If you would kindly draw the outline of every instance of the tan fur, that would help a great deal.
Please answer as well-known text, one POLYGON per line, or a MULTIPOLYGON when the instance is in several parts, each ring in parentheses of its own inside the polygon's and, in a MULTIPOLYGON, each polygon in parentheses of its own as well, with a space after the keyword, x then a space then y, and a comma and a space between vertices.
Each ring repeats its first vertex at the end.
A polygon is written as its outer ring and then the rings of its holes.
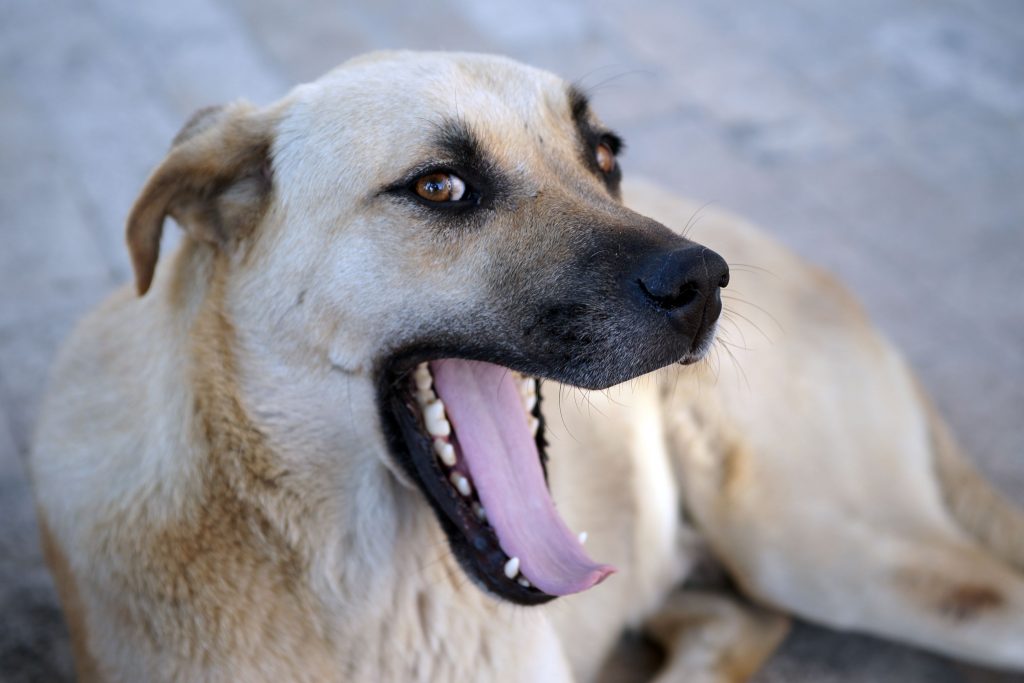
MULTIPOLYGON (((1016 539, 1023 537, 1019 514, 996 500, 950 446, 901 360, 871 328, 852 296, 751 227, 725 213, 701 212, 693 236, 737 262, 760 264, 772 277, 734 271, 719 348, 702 368, 671 368, 603 393, 547 384, 551 492, 569 526, 590 532, 589 553, 618 567, 620 573, 586 593, 528 610, 499 602, 472 584, 455 561, 426 502, 393 461, 378 424, 374 363, 417 331, 482 302, 484 279, 500 272, 512 290, 526 291, 539 276, 575 257, 573 236, 639 219, 616 202, 584 166, 560 79, 497 57, 388 52, 354 60, 263 111, 242 103, 205 111, 191 119, 142 191, 127 225, 138 294, 122 289, 82 322, 61 354, 41 414, 31 464, 47 553, 69 621, 83 681, 231 681, 592 680, 623 628, 649 625, 670 651, 662 680, 743 680, 784 637, 787 611, 839 627, 870 631, 990 664, 1024 668, 1024 585, 1016 539), (433 116, 457 116, 470 124, 483 147, 528 190, 495 210, 487 229, 453 235, 424 224, 379 192, 424 156, 433 116), (710 551, 758 606, 731 597, 679 589, 697 561, 710 551), (168 214, 188 233, 178 252, 157 267, 160 232, 168 214)), ((647 185, 626 184, 625 204, 674 227, 686 225, 696 208, 647 185)))
POLYGON ((789 621, 779 614, 740 603, 734 599, 712 593, 686 591, 675 593, 667 598, 660 611, 647 622, 647 629, 668 651, 676 653, 666 670, 659 674, 656 683, 683 681, 695 683, 736 683, 749 680, 772 654, 789 631, 789 621))
POLYGON ((949 429, 928 398, 922 391, 921 401, 928 413, 934 447, 936 455, 935 468, 947 504, 959 523, 997 556, 1024 572, 1024 514, 1014 507, 988 482, 981 477, 973 466, 964 456, 949 429))
POLYGON ((983 617, 987 613, 1006 607, 1006 598, 992 586, 968 580, 958 583, 952 582, 941 573, 919 568, 903 570, 895 579, 907 594, 920 601, 925 608, 957 621, 968 621, 983 617))
POLYGON ((196 113, 176 137, 170 154, 147 182, 128 219, 127 238, 140 294, 145 294, 151 284, 157 261, 164 218, 169 215, 188 229, 194 239, 225 247, 231 242, 246 236, 258 222, 266 205, 269 179, 259 177, 268 162, 273 117, 269 115, 256 116, 252 106, 242 103, 220 108, 208 108, 196 113))
POLYGON ((65 555, 55 542, 49 530, 44 514, 40 511, 37 516, 43 554, 53 576, 59 597, 63 607, 64 615, 71 637, 71 644, 77 670, 77 680, 81 683, 88 683, 99 680, 96 663, 91 654, 88 645, 89 634, 84 612, 84 608, 71 568, 65 555))

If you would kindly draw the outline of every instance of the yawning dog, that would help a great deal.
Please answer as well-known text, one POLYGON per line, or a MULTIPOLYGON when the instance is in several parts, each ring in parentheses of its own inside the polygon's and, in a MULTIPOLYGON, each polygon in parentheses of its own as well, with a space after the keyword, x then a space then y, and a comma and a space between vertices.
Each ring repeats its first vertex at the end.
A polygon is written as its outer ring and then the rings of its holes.
POLYGON ((353 60, 263 110, 241 102, 198 112, 143 188, 127 224, 136 280, 87 317, 62 351, 42 412, 31 462, 44 544, 72 633, 80 681, 559 681, 592 679, 624 627, 644 627, 667 647, 663 680, 738 680, 753 672, 785 634, 787 612, 839 627, 873 632, 993 665, 1024 668, 1024 519, 972 471, 898 357, 842 289, 740 220, 712 210, 684 237, 694 207, 647 185, 623 185, 617 157, 622 142, 591 111, 583 94, 552 75, 499 57, 387 52, 353 60), (683 585, 697 561, 720 563, 747 597, 683 585), (187 232, 180 248, 157 268, 162 225, 169 215, 187 232), (735 314, 714 347, 724 295, 735 314), (759 268, 729 268, 721 255, 759 268))

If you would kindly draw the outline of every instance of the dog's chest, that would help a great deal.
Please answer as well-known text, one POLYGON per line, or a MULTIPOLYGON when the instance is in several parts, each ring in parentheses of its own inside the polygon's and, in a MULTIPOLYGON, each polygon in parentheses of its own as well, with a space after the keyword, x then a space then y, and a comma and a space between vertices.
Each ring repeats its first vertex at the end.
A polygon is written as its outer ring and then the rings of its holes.
POLYGON ((348 680, 359 681, 525 681, 572 681, 571 675, 557 635, 541 610, 526 611, 497 602, 444 567, 450 560, 435 561, 437 573, 455 580, 454 584, 427 571, 428 580, 416 585, 395 586, 374 616, 351 630, 352 636, 341 641, 343 668, 348 680))

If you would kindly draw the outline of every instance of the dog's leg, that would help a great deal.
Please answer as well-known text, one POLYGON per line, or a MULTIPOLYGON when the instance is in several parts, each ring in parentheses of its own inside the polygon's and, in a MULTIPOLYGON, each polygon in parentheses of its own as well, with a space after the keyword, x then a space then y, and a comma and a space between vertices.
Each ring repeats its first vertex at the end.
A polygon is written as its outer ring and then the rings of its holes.
POLYGON ((960 526, 978 541, 986 550, 1024 575, 1024 510, 1015 507, 982 477, 963 453, 946 424, 938 414, 927 395, 918 387, 919 399, 927 414, 934 458, 935 472, 945 505, 960 526))
POLYGON ((655 679, 656 683, 733 683, 749 679, 773 653, 789 630, 789 619, 783 615, 746 603, 724 593, 689 590, 678 590, 670 595, 661 608, 645 625, 646 630, 667 652, 667 661, 655 679))
POLYGON ((862 590, 873 595, 866 603, 862 623, 875 630, 987 664, 1024 668, 1024 513, 1014 507, 977 473, 920 387, 918 397, 928 424, 935 479, 945 507, 956 527, 942 537, 900 537, 889 535, 872 542, 871 549, 883 550, 866 559, 862 590))
POLYGON ((902 640, 985 665, 1024 669, 1024 577, 980 546, 968 542, 922 538, 910 539, 880 535, 865 545, 865 558, 856 562, 857 574, 838 578, 833 590, 862 596, 856 612, 828 614, 826 610, 815 610, 807 616, 853 630, 866 630, 898 640, 902 640))
MULTIPOLYGON (((813 452, 778 448, 780 442, 751 443, 748 431, 733 430, 698 410, 673 408, 670 432, 676 454, 685 459, 684 484, 697 527, 746 593, 763 602, 835 628, 868 632, 991 666, 1024 669, 1024 576, 1021 541, 1024 531, 1021 513, 976 474, 901 364, 894 364, 884 378, 891 389, 885 409, 899 418, 890 425, 874 414, 872 429, 849 434, 846 441, 822 444, 823 454, 815 460, 813 452)), ((862 406, 857 415, 872 415, 862 406)))

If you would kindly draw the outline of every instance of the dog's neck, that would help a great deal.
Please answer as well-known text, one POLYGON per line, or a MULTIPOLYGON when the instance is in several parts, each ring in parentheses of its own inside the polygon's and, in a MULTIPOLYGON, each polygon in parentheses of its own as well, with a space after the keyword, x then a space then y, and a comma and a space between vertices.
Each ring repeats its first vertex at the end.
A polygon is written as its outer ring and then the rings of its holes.
POLYGON ((232 279, 220 256, 213 258, 208 279, 199 278, 203 288, 201 303, 195 305, 187 354, 192 363, 190 378, 202 437, 207 441, 211 470, 239 496, 256 506, 292 545, 315 576, 319 571, 337 595, 361 596, 381 574, 380 567, 393 565, 394 547, 404 520, 414 515, 416 494, 401 487, 386 466, 386 449, 380 434, 372 382, 366 374, 340 372, 321 354, 282 331, 282 325, 267 325, 265 304, 251 300, 232 279), (327 566, 337 556, 345 559, 335 568, 327 566))
MULTIPOLYGON (((181 513, 201 523, 178 523, 161 543, 171 549, 207 536, 224 557, 203 556, 211 567, 247 567, 247 563, 264 563, 251 569, 254 577, 232 577, 239 586, 287 585, 238 598, 240 605, 260 601, 282 603, 275 611, 283 629, 307 634, 297 639, 367 678, 409 680, 429 675, 454 680, 472 679, 494 666, 493 677, 528 666, 549 672, 564 666, 556 639, 541 611, 524 614, 485 595, 459 568, 424 498, 392 472, 379 423, 374 383, 368 373, 339 370, 329 357, 281 332, 288 324, 267 325, 266 306, 245 296, 245 288, 231 281, 229 269, 201 245, 185 244, 175 260, 175 272, 157 284, 150 296, 162 297, 184 330, 177 342, 189 388, 183 400, 192 402, 194 452, 201 458, 190 467, 190 475, 204 483, 198 510, 181 513), (392 624, 402 624, 401 646, 380 634, 392 624), (531 661, 517 661, 515 653, 525 648, 548 653, 531 661), (395 670, 384 676, 382 663, 395 670)), ((168 576, 192 570, 172 567, 176 556, 167 556, 168 576)), ((217 595, 209 597, 220 609, 233 598, 217 595)))

